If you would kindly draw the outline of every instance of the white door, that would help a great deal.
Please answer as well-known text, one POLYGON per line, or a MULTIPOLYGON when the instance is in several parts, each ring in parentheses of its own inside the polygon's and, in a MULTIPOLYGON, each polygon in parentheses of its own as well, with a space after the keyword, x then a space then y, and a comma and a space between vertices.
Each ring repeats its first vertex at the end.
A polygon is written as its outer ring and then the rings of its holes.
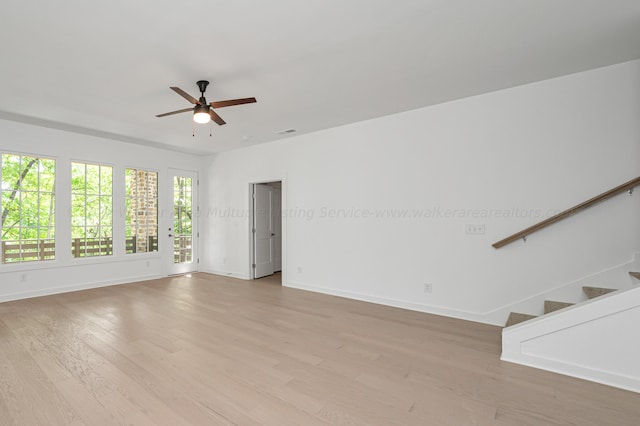
POLYGON ((272 207, 273 235, 274 267, 274 271, 278 272, 282 270, 282 225, 281 188, 275 187, 273 189, 273 203, 272 207))
POLYGON ((273 213, 272 209, 273 203, 273 188, 267 185, 261 184, 255 184, 253 196, 253 225, 254 247, 254 278, 260 278, 274 273, 273 232, 273 213))
POLYGON ((169 274, 181 274, 197 271, 197 240, 198 236, 197 221, 198 205, 197 201, 198 189, 198 177, 196 172, 170 170, 170 189, 173 208, 168 235, 171 246, 171 257, 169 263, 169 274))

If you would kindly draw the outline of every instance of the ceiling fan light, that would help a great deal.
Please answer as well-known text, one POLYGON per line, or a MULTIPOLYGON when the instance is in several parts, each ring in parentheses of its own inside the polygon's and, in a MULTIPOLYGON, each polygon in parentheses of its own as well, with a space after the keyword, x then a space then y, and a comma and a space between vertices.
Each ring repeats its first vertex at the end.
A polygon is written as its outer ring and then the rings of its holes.
POLYGON ((209 122, 211 118, 209 113, 209 109, 208 106, 199 105, 194 108, 194 113, 193 118, 194 122, 201 124, 205 124, 209 122))

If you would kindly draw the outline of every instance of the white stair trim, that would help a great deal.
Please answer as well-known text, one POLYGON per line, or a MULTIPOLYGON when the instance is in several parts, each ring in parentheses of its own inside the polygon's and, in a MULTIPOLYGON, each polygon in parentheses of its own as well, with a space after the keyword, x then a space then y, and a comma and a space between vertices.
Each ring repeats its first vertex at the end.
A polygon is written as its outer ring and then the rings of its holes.
POLYGON ((633 391, 640 393, 640 341, 637 337, 640 332, 640 286, 625 290, 621 290, 503 329, 502 336, 502 360, 555 372, 633 391))

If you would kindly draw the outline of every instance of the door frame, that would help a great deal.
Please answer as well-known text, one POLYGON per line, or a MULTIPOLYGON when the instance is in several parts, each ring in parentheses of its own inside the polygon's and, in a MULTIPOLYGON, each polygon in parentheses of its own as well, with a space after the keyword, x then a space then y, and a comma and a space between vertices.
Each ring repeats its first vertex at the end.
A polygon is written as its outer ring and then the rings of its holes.
POLYGON ((286 281, 287 273, 287 215, 285 214, 287 202, 286 189, 286 181, 284 177, 277 177, 270 179, 256 180, 248 183, 247 187, 248 197, 248 223, 247 227, 248 235, 248 276, 250 280, 255 280, 255 271, 253 267, 255 250, 254 249, 253 227, 254 219, 254 209, 253 200, 254 186, 260 184, 265 184, 277 182, 281 182, 281 233, 281 255, 282 267, 281 271, 282 283, 284 285, 286 281))
POLYGON ((167 237, 166 251, 163 257, 167 276, 176 275, 181 275, 199 271, 199 248, 200 244, 199 233, 199 218, 200 214, 199 205, 199 171, 173 168, 168 168, 167 185, 166 191, 169 209, 169 214, 167 220, 167 226, 164 227, 164 233, 173 235, 175 231, 174 226, 174 175, 180 175, 193 178, 192 199, 193 204, 192 209, 192 259, 191 268, 176 268, 174 261, 174 241, 173 237, 167 237), (171 231, 166 232, 169 226, 171 231))

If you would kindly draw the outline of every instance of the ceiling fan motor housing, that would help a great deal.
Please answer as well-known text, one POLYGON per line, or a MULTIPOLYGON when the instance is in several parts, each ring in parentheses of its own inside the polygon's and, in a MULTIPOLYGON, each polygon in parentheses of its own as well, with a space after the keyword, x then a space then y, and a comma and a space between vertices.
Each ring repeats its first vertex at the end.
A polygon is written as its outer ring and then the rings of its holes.
POLYGON ((198 105, 194 107, 194 114, 200 113, 204 113, 209 114, 209 105, 198 105))

